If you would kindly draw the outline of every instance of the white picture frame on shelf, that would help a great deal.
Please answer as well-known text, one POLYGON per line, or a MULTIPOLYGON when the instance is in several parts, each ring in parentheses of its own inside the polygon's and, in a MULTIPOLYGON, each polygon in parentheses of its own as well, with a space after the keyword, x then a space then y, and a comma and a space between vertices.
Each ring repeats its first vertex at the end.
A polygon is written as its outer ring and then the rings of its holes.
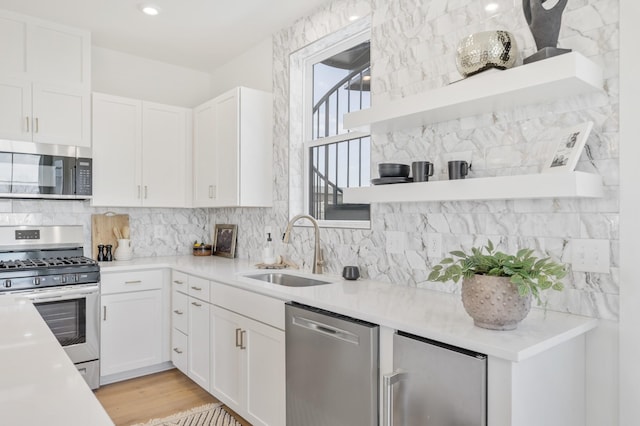
POLYGON ((570 127, 561 129, 554 137, 554 146, 552 155, 542 168, 542 173, 572 172, 575 168, 594 123, 589 121, 570 127))

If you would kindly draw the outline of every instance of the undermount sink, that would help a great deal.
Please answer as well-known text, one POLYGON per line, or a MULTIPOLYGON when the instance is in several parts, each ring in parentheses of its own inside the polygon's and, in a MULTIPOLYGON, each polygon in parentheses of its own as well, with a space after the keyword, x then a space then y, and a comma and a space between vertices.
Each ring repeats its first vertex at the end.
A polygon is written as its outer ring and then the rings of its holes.
POLYGON ((265 273, 249 275, 245 275, 246 278, 258 280, 275 284, 291 287, 305 287, 329 284, 332 282, 294 275, 272 272, 270 273, 265 273))

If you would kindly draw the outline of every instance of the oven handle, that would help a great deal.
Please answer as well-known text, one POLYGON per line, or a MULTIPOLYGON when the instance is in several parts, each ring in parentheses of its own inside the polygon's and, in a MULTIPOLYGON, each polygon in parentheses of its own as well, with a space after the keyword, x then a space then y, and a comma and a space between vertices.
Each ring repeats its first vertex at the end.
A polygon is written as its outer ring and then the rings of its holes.
POLYGON ((42 292, 38 292, 37 294, 29 294, 22 296, 25 298, 35 302, 54 300, 64 300, 77 299, 85 296, 98 294, 99 290, 98 286, 88 287, 83 287, 82 289, 72 290, 46 290, 42 292))

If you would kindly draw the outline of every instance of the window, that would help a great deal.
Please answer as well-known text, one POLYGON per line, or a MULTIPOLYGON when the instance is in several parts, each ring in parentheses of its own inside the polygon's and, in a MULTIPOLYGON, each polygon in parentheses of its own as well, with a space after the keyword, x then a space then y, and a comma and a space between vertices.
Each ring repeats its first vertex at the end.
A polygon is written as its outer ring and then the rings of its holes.
POLYGON ((354 221, 369 223, 370 209, 368 204, 342 204, 343 188, 369 186, 370 178, 370 134, 361 132, 349 132, 343 128, 343 115, 347 113, 370 107, 370 44, 368 31, 323 50, 305 60, 304 111, 305 193, 307 213, 330 226, 327 221, 344 223, 354 221))

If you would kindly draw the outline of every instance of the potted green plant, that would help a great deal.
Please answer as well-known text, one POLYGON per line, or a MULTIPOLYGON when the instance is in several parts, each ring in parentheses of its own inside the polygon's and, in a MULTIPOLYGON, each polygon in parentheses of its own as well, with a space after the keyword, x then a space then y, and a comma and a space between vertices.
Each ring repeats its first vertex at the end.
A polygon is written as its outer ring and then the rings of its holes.
POLYGON ((540 297, 541 291, 551 289, 559 291, 563 289, 562 278, 566 276, 566 267, 547 258, 536 258, 532 249, 521 249, 513 256, 496 250, 493 244, 490 240, 485 247, 471 249, 471 254, 460 251, 450 251, 451 257, 447 257, 434 267, 427 280, 445 282, 451 280, 458 283, 462 277, 462 299, 464 308, 473 319, 475 324, 480 327, 498 330, 508 330, 515 329, 520 321, 529 313, 532 296, 536 299, 538 305, 542 304, 540 297))

